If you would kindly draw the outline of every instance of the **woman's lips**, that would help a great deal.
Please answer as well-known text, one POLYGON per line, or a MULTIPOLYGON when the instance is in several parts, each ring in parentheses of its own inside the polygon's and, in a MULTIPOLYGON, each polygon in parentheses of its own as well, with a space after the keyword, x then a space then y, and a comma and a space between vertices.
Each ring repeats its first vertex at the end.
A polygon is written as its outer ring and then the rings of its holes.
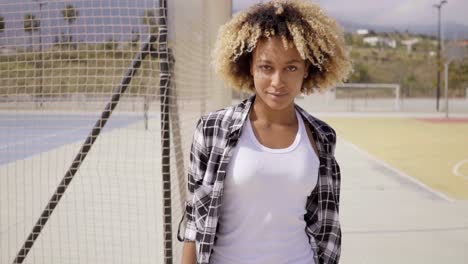
POLYGON ((281 98, 287 95, 287 93, 280 94, 270 93, 266 93, 275 99, 280 98, 281 98))

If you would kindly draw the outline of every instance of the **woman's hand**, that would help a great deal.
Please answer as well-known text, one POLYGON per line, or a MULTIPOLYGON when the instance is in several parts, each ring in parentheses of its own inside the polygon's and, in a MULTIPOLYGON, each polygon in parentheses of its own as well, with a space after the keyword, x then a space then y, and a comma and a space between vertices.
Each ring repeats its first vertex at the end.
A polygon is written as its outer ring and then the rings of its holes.
POLYGON ((196 264, 196 251, 195 242, 189 241, 185 241, 187 242, 184 242, 182 258, 182 260, 181 264, 196 264))

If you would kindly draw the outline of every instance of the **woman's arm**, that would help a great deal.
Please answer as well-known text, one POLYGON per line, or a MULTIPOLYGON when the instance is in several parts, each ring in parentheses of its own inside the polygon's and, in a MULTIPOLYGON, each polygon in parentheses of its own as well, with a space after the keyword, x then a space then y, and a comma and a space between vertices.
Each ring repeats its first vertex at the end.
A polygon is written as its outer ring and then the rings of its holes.
POLYGON ((196 264, 196 251, 195 242, 193 241, 187 241, 185 242, 184 243, 182 256, 182 260, 181 264, 196 264))
POLYGON ((205 144, 205 137, 203 131, 203 116, 197 123, 195 131, 193 135, 192 143, 190 153, 190 159, 188 171, 188 199, 185 206, 185 210, 184 214, 187 220, 183 239, 179 238, 180 225, 179 224, 178 237, 179 241, 184 241, 182 256, 182 264, 196 264, 197 261, 196 256, 196 248, 195 239, 197 231, 195 225, 195 213, 192 204, 193 203, 192 199, 196 190, 200 185, 206 170, 208 162, 208 156, 205 144))

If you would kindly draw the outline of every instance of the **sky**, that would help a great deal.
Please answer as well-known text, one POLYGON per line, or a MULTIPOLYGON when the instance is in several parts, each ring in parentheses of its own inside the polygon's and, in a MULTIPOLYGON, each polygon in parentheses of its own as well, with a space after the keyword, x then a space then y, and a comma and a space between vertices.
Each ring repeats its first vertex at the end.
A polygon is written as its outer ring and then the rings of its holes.
MULTIPOLYGON (((111 37, 116 41, 128 40, 132 37, 131 32, 135 29, 140 32, 146 32, 146 28, 141 24, 141 16, 146 8, 153 8, 158 6, 157 0, 39 0, 48 4, 43 7, 43 11, 39 13, 37 0, 0 0, 0 15, 5 16, 6 30, 0 34, 0 45, 27 45, 31 42, 39 42, 37 34, 31 40, 23 29, 23 17, 25 13, 32 12, 43 17, 41 32, 43 43, 51 43, 63 32, 69 30, 60 12, 66 4, 72 4, 76 6, 80 13, 79 17, 70 28, 71 33, 77 35, 77 40, 89 42, 103 42, 111 37)), ((398 31, 409 30, 414 30, 420 33, 436 34, 437 12, 433 5, 437 0, 314 0, 320 5, 333 17, 342 23, 359 27, 365 26, 371 29, 380 30, 371 26, 387 26, 398 31), (423 30, 412 29, 413 25, 423 25, 427 28, 423 30)), ((468 0, 448 0, 448 4, 443 6, 443 27, 444 36, 448 38, 468 38, 468 0), (465 25, 461 27, 449 27, 448 23, 465 25)), ((232 0, 234 13, 262 0, 232 0)), ((201 1, 199 0, 177 0, 181 1, 201 1)))
MULTIPOLYGON (((367 25, 384 25, 389 26, 400 25, 405 26, 411 24, 433 24, 437 23, 437 9, 432 6, 441 1, 427 0, 315 0, 315 2, 322 6, 329 14, 338 20, 367 25)), ((468 26, 468 0, 448 0, 448 4, 444 5, 442 9, 442 18, 444 22, 460 24, 468 26)), ((260 2, 262 0, 232 0, 234 12, 245 8, 252 4, 260 2)))
MULTIPOLYGON (((90 42, 103 42, 112 38, 118 41, 131 39, 132 36, 130 32, 135 29, 140 32, 146 32, 146 28, 142 23, 141 17, 145 9, 150 8, 154 8, 158 6, 158 2, 154 0, 43 0, 39 1, 31 0, 0 0, 0 15, 4 16, 5 20, 5 32, 0 35, 0 45, 30 45, 31 42, 30 35, 25 33, 23 29, 23 16, 27 13, 34 13, 38 18, 42 16, 41 29, 42 43, 50 44, 60 35, 70 30, 71 34, 74 35, 76 40, 90 42), (73 4, 79 12, 78 19, 68 28, 62 17, 61 12, 67 4, 73 4), (47 3, 43 7, 40 13, 38 2, 47 3)), ((39 43, 39 34, 34 34, 32 42, 39 43)))

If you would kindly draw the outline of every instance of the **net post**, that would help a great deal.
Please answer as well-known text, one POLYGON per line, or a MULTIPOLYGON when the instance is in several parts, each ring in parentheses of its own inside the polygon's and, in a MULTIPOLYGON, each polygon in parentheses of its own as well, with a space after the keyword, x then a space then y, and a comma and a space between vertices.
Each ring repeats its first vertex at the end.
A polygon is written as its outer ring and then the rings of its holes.
POLYGON ((465 46, 460 42, 455 41, 453 42, 448 44, 446 49, 444 50, 443 59, 444 72, 445 90, 445 117, 449 119, 449 102, 448 93, 449 71, 450 63, 454 61, 461 60, 468 57, 468 55, 465 46))
POLYGON ((395 85, 396 96, 395 97, 395 109, 396 111, 400 111, 400 89, 401 89, 399 84, 395 85))
POLYGON ((172 206, 170 162, 170 107, 171 103, 170 98, 171 78, 170 65, 170 56, 167 43, 168 32, 167 21, 167 2, 164 0, 160 0, 159 5, 159 25, 157 54, 160 67, 160 81, 159 85, 160 89, 161 119, 161 147, 162 168, 163 202, 163 222, 164 256, 164 264, 173 264, 172 226, 172 206))

